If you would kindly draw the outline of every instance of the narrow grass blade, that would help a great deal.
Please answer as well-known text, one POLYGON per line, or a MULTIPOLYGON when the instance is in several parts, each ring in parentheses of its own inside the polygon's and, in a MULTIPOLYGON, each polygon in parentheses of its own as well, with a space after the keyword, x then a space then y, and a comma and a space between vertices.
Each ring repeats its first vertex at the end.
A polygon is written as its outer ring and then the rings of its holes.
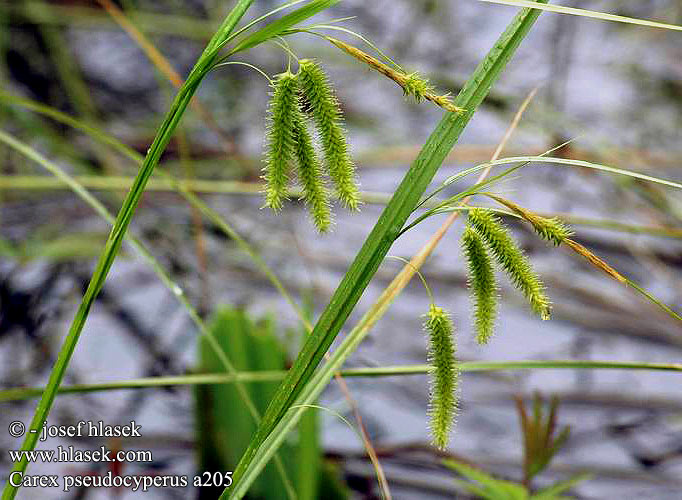
MULTIPOLYGON (((94 272, 51 372, 47 387, 36 409, 29 428, 37 430, 41 428, 46 420, 83 328, 95 299, 102 287, 122 243, 126 231, 141 197, 147 182, 200 83, 215 62, 217 52, 213 52, 213 48, 227 37, 250 6, 254 0, 239 0, 224 21, 198 60, 183 86, 179 91, 171 107, 158 130, 154 140, 140 169, 134 183, 124 201, 94 272)), ((27 432, 21 451, 29 451, 34 449, 40 433, 27 432)), ((19 488, 8 482, 3 491, 2 500, 14 500, 19 488)), ((25 457, 15 463, 12 472, 24 473, 29 461, 25 457)))
MULTIPOLYGON (((184 308, 221 363, 228 375, 236 377, 236 369, 225 352, 219 345, 213 333, 202 320, 197 310, 190 303, 181 287, 177 284, 161 265, 139 240, 130 234, 125 234, 126 238, 135 250, 157 275, 163 284, 173 295, 184 308)), ((116 221, 105 207, 76 181, 59 167, 42 156, 27 145, 0 131, 0 141, 6 144, 40 165, 68 186, 96 212, 111 225, 116 221)), ((257 424, 260 419, 260 414, 242 383, 235 377, 236 390, 245 406, 246 410, 257 424)), ((290 486, 280 458, 275 456, 275 464, 285 485, 290 486)), ((285 290, 281 286, 284 297, 289 297, 285 290)), ((232 232, 235 239, 240 238, 236 233, 232 232)), ((287 491, 293 491, 289 486, 287 491)), ((274 282, 279 283, 276 277, 274 282)))
POLYGON ((229 53, 234 54, 248 49, 280 35, 285 31, 299 23, 336 4, 340 0, 313 0, 300 8, 267 25, 263 28, 250 35, 236 45, 229 53))
POLYGON ((536 5, 536 2, 525 0, 479 0, 484 2, 521 7, 534 8, 556 13, 568 14, 577 16, 636 25, 646 27, 650 27, 678 31, 682 31, 682 26, 642 19, 622 16, 595 11, 550 4, 546 5, 536 5))
MULTIPOLYGON (((286 371, 261 371, 257 372, 237 372, 233 374, 217 373, 154 377, 85 384, 74 384, 60 387, 59 394, 68 394, 181 386, 241 383, 255 383, 279 381, 286 375, 286 371)), ((458 370, 463 373, 531 370, 561 370, 566 369, 644 371, 682 372, 682 363, 672 363, 563 360, 527 360, 523 361, 505 361, 461 362, 457 364, 458 370)), ((343 377, 377 378, 426 375, 432 370, 431 365, 424 364, 406 365, 344 369, 339 372, 343 377)), ((45 391, 43 387, 0 389, 0 402, 26 400, 38 397, 45 391)))
POLYGON ((567 166, 576 166, 621 175, 678 189, 682 189, 681 183, 627 170, 600 164, 592 163, 587 161, 553 157, 537 156, 525 156, 521 157, 511 157, 489 162, 491 166, 514 163, 523 163, 528 162, 557 164, 567 166))

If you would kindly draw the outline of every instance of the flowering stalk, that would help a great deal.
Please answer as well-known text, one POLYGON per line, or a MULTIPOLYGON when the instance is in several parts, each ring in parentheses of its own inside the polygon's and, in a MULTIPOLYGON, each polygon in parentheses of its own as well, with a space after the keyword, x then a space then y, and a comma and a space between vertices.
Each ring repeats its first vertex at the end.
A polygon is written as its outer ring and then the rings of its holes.
POLYGON ((263 177, 266 182, 266 200, 265 205, 276 211, 280 210, 284 201, 287 197, 287 189, 290 167, 295 154, 294 118, 298 104, 296 77, 288 71, 275 77, 269 108, 269 124, 266 136, 267 150, 263 177))
POLYGON ((326 232, 330 229, 332 221, 329 199, 329 194, 323 178, 320 164, 313 146, 312 140, 308 131, 304 115, 297 106, 292 115, 293 132, 299 180, 303 191, 302 196, 309 208, 311 217, 318 231, 326 232))
POLYGON ((429 336, 429 360, 432 366, 429 414, 433 445, 442 450, 446 448, 456 413, 456 392, 458 380, 458 370, 455 360, 455 349, 452 322, 449 315, 441 308, 432 303, 426 316, 427 320, 424 326, 429 336))
POLYGON ((482 240, 478 233, 468 225, 462 235, 462 245, 468 268, 468 282, 474 307, 474 323, 477 342, 481 344, 487 344, 493 333, 496 315, 497 301, 497 286, 494 274, 493 267, 482 240))
POLYGON ((506 199, 490 193, 486 193, 487 195, 508 208, 529 222, 533 227, 539 236, 557 246, 573 235, 573 231, 567 226, 557 217, 548 218, 540 216, 506 199))
POLYGON ((529 302, 533 311, 544 320, 549 320, 551 312, 551 304, 545 293, 544 286, 533 270, 527 258, 497 217, 490 210, 475 208, 469 211, 469 223, 479 234, 492 252, 499 264, 508 274, 512 282, 525 296, 529 302))
POLYGON ((353 210, 357 210, 359 202, 359 192, 355 175, 355 169, 349 153, 344 130, 342 126, 342 114, 337 100, 326 76, 320 66, 313 60, 305 59, 300 61, 299 77, 300 87, 309 104, 311 113, 316 124, 325 159, 326 166, 339 198, 344 205, 353 210))

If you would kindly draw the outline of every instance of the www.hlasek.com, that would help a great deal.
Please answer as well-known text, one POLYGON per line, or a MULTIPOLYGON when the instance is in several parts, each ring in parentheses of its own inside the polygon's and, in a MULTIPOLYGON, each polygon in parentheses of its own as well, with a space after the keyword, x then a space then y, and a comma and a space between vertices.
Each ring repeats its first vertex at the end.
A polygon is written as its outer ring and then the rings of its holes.
MULTIPOLYGON (((204 472, 194 476, 178 475, 159 475, 155 473, 148 475, 126 475, 116 474, 112 471, 100 475, 91 473, 64 475, 30 475, 21 471, 12 471, 6 479, 13 487, 32 488, 61 488, 65 493, 74 488, 88 487, 99 488, 126 488, 135 491, 147 491, 153 488, 210 487, 229 487, 232 483, 232 472, 204 472)), ((40 462, 63 463, 104 463, 108 462, 129 463, 152 463, 153 459, 151 450, 114 450, 101 446, 97 449, 78 449, 73 446, 59 446, 55 449, 17 450, 8 450, 10 460, 15 463, 23 462, 30 463, 40 462)), ((106 425, 102 422, 81 421, 74 425, 49 425, 45 423, 41 429, 27 429, 22 422, 16 421, 9 424, 9 434, 17 439, 25 434, 34 434, 41 443, 53 437, 71 438, 80 437, 114 438, 124 437, 131 438, 140 437, 141 426, 132 421, 128 425, 118 426, 106 425)))

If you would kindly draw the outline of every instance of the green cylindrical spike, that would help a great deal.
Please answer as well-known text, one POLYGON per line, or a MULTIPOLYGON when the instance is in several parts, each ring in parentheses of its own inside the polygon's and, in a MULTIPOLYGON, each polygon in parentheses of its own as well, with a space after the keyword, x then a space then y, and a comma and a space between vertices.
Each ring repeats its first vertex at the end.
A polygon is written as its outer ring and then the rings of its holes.
POLYGON ((324 181, 319 161, 315 152, 311 138, 302 112, 297 107, 293 119, 293 132, 295 139, 295 154, 297 162, 299 180, 302 186, 303 194, 302 196, 308 206, 313 221, 319 232, 327 232, 331 227, 332 219, 329 201, 329 194, 324 181))
POLYGON ((497 287, 493 267, 482 240, 478 233, 467 225, 462 237, 462 246, 467 262, 469 279, 468 280, 472 300, 474 304, 474 324, 478 344, 487 344, 493 333, 496 315, 497 301, 497 287))
POLYGON ((324 153, 324 159, 328 172, 340 201, 350 209, 357 210, 359 202, 359 193, 354 165, 350 156, 342 124, 343 118, 338 101, 330 84, 321 67, 314 60, 304 59, 300 63, 299 77, 301 90, 309 104, 311 113, 316 125, 319 137, 324 153))
POLYGON ((457 408, 456 401, 456 393, 459 373, 455 360, 455 346, 453 333, 454 329, 449 315, 441 308, 431 304, 424 327, 429 337, 429 361, 432 365, 430 403, 429 412, 432 441, 435 446, 442 450, 447 447, 457 408))
POLYGON ((469 222, 484 240, 501 266, 508 274, 512 282, 525 296, 529 302, 533 311, 539 315, 543 320, 549 319, 551 312, 551 304, 545 293, 544 285, 534 271, 522 250, 518 247, 509 233, 503 226, 498 218, 490 210, 475 208, 469 211, 469 222))
POLYGON ((293 119, 298 106, 297 85, 295 76, 290 72, 285 72, 275 77, 269 107, 269 124, 266 135, 266 148, 264 173, 263 177, 266 182, 266 198, 265 205, 276 211, 280 210, 287 197, 287 186, 289 177, 290 167, 295 155, 294 123, 293 119))

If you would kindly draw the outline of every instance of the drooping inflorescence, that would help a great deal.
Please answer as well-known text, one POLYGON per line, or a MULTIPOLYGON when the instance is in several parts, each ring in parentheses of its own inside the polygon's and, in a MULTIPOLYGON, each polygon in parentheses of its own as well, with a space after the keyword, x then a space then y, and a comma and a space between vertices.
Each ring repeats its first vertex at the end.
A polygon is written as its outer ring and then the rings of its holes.
POLYGON ((329 195, 322 175, 322 171, 303 115, 297 108, 293 120, 293 133, 295 140, 295 148, 298 171, 298 177, 303 189, 303 198, 310 208, 310 214, 317 229, 321 232, 327 232, 331 226, 331 211, 329 203, 329 195))
POLYGON ((266 182, 266 198, 265 205, 276 211, 280 210, 287 197, 287 189, 290 167, 295 155, 294 118, 298 109, 297 85, 295 75, 288 71, 276 76, 272 84, 273 89, 269 106, 269 124, 266 135, 266 149, 264 173, 263 177, 266 182))
POLYGON ((469 211, 469 223, 482 238, 500 265, 506 272, 515 286, 522 292, 529 302, 532 310, 544 320, 550 319, 551 304, 545 292, 544 286, 533 270, 527 258, 497 217, 490 210, 475 208, 469 211))
POLYGON ((299 76, 301 89, 308 102, 310 111, 317 127, 318 135, 323 149, 326 166, 340 201, 351 210, 357 210, 359 202, 359 196, 354 166, 349 153, 344 130, 342 126, 342 115, 339 104, 325 74, 321 68, 315 61, 308 59, 299 60, 300 66, 299 76))
POLYGON ((440 449, 446 449, 457 409, 456 400, 456 393, 459 373, 455 358, 454 328, 450 316, 441 308, 432 303, 426 316, 425 328, 429 338, 429 361, 432 366, 431 378, 429 415, 433 444, 440 449))
POLYGON ((467 225, 462 237, 462 245, 468 268, 468 283, 474 308, 474 323, 477 342, 481 344, 487 344, 493 333, 495 323, 498 293, 493 267, 481 237, 473 228, 467 225))
POLYGON ((302 188, 302 198, 309 208, 313 222, 320 232, 327 232, 331 228, 332 216, 325 176, 310 135, 306 118, 301 105, 301 99, 306 99, 310 112, 318 130, 321 145, 324 151, 325 166, 339 198, 349 209, 356 210, 359 204, 359 192, 353 164, 349 154, 344 131, 341 125, 342 117, 339 105, 324 73, 316 63, 310 60, 302 60, 297 75, 288 71, 275 77, 269 112, 269 123, 265 159, 264 178, 266 182, 266 206, 278 211, 287 197, 288 180, 293 163, 297 166, 298 178, 302 188))

